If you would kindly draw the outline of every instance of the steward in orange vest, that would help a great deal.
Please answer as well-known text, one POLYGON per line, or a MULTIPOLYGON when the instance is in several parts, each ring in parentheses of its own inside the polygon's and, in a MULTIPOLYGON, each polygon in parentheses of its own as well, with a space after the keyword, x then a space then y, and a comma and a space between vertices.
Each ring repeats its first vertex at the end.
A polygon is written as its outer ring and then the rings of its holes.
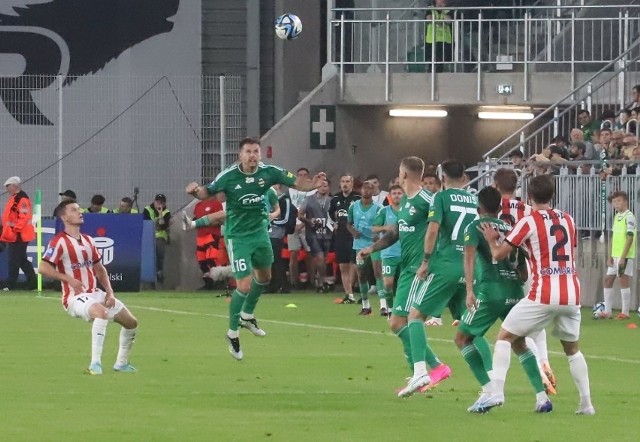
POLYGON ((10 196, 2 214, 2 233, 0 237, 0 241, 7 243, 8 257, 8 277, 6 285, 2 290, 11 290, 15 288, 20 268, 24 272, 27 278, 27 289, 35 289, 37 284, 36 277, 32 263, 27 259, 27 246, 29 242, 35 239, 35 232, 32 222, 32 207, 31 202, 27 194, 21 190, 21 181, 19 177, 15 176, 9 178, 5 183, 5 187, 10 196))

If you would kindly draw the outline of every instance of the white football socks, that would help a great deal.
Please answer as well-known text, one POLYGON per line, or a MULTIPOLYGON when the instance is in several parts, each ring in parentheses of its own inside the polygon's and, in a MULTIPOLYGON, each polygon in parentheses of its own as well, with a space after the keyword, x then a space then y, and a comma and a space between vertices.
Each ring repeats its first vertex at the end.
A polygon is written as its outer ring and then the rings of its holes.
POLYGON ((93 320, 91 335, 92 337, 92 350, 91 363, 101 363, 101 357, 103 350, 104 342, 108 320, 104 319, 99 319, 97 318, 93 320))
POLYGON ((136 336, 137 328, 131 329, 127 329, 122 327, 119 338, 119 349, 116 361, 116 365, 126 365, 129 361, 129 354, 133 345, 136 336))
POLYGON ((609 314, 610 316, 612 312, 613 290, 613 288, 604 288, 603 293, 604 291, 604 298, 605 308, 604 312, 609 314))
POLYGON ((508 341, 502 340, 498 340, 494 347, 492 380, 493 386, 493 394, 503 396, 504 394, 504 387, 507 373, 509 368, 511 356, 511 345, 508 341))
POLYGON ((587 363, 582 353, 579 350, 577 353, 568 357, 570 371, 579 393, 580 399, 580 409, 586 409, 592 406, 590 395, 590 386, 587 363))
POLYGON ((620 290, 622 299, 621 308, 621 313, 627 315, 628 317, 629 313, 629 309, 631 292, 630 288, 623 288, 620 290))

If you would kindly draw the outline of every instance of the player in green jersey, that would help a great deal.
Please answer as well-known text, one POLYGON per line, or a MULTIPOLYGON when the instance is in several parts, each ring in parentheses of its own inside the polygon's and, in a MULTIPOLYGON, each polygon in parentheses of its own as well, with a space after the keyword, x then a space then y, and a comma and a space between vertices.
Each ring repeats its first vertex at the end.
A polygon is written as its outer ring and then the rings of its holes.
MULTIPOLYGON (((463 315, 455 338, 455 342, 482 388, 481 395, 489 393, 490 379, 486 367, 486 363, 474 344, 474 337, 483 336, 498 319, 503 320, 511 309, 524 295, 523 283, 527 278, 527 267, 523 252, 519 254, 517 249, 507 258, 501 261, 493 260, 490 246, 478 230, 480 223, 488 223, 505 236, 511 229, 511 226, 497 217, 501 207, 501 196, 499 191, 492 187, 486 187, 478 193, 479 204, 478 211, 480 218, 472 222, 466 227, 464 235, 464 269, 466 285, 466 311, 463 315)), ((520 360, 526 373, 537 372, 537 363, 531 352, 520 360)), ((529 376, 531 383, 542 389, 540 376, 529 376)), ((475 403, 467 410, 474 411, 475 403)))
POLYGON ((405 355, 410 367, 413 367, 412 353, 410 345, 409 331, 407 325, 407 318, 413 299, 417 296, 421 282, 416 273, 422 261, 423 251, 422 245, 424 236, 427 229, 427 218, 433 198, 432 194, 421 187, 421 180, 424 169, 424 161, 417 157, 407 157, 402 160, 399 169, 399 181, 404 193, 399 206, 397 226, 372 245, 361 249, 358 253, 359 259, 364 259, 373 252, 387 248, 399 240, 401 247, 400 274, 389 322, 391 330, 399 337, 402 342, 405 355))
POLYGON ((428 345, 424 323, 427 316, 438 315, 448 306, 454 316, 461 315, 465 308, 465 300, 466 296, 463 267, 464 228, 477 217, 477 197, 462 189, 465 183, 464 167, 459 161, 451 160, 442 164, 444 190, 435 194, 428 218, 429 226, 423 242, 424 257, 416 275, 421 279, 426 279, 426 283, 420 287, 418 295, 413 301, 408 323, 410 334, 414 374, 405 387, 398 393, 399 397, 407 397, 429 385, 434 386, 451 375, 451 370, 447 365, 440 362, 428 345), (427 374, 427 363, 431 370, 427 374))
POLYGON ((254 311, 261 293, 270 282, 273 254, 268 234, 268 216, 264 199, 272 184, 283 184, 305 192, 320 187, 326 180, 326 175, 322 172, 311 178, 297 178, 291 173, 281 168, 262 163, 259 140, 247 138, 240 142, 239 161, 220 173, 210 185, 202 186, 194 182, 186 186, 186 192, 199 199, 205 199, 217 193, 224 193, 226 197, 225 241, 236 284, 230 303, 229 329, 226 335, 231 355, 239 361, 243 358, 239 337, 239 326, 246 328, 258 337, 266 335, 265 331, 260 329, 254 316, 254 311))

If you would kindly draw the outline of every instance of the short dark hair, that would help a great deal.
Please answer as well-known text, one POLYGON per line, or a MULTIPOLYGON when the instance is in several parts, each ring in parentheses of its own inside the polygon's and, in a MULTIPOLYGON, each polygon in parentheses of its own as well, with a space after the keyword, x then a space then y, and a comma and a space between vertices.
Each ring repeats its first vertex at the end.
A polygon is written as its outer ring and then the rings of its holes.
POLYGON ((131 205, 133 204, 133 200, 129 197, 123 197, 121 200, 121 202, 127 203, 127 204, 131 205))
POLYGON ((553 177, 549 175, 539 175, 529 179, 527 188, 529 196, 535 203, 542 204, 546 204, 552 201, 555 191, 555 182, 553 177))
POLYGON ((389 187, 389 193, 394 190, 399 189, 403 191, 404 193, 404 189, 399 184, 395 184, 389 187))
POLYGON ((589 111, 585 109, 582 109, 577 112, 577 115, 581 115, 587 113, 585 114, 590 115, 590 112, 589 111))
POLYGON ((310 172, 308 168, 304 167, 301 167, 297 169, 296 174, 300 173, 302 171, 306 171, 308 175, 309 173, 310 175, 310 172))
POLYGON ((62 215, 66 211, 66 207, 71 204, 76 204, 76 200, 64 200, 59 203, 56 207, 54 211, 55 216, 58 217, 62 215))
POLYGON ((499 168, 495 173, 494 177, 494 181, 497 186, 499 191, 508 193, 512 193, 516 190, 518 178, 514 170, 506 168, 499 168))
POLYGON ((616 198, 623 198, 627 203, 629 200, 629 198, 627 193, 623 191, 615 191, 607 198, 609 202, 611 202, 616 198))
POLYGON ((406 157, 401 160, 401 166, 410 172, 417 176, 422 177, 424 170, 424 162, 421 158, 414 156, 409 156, 411 157, 406 157))
POLYGON ((374 173, 375 174, 370 174, 366 177, 366 181, 373 180, 379 180, 379 179, 378 175, 374 173))
POLYGON ((609 127, 605 127, 601 129, 600 128, 600 133, 604 132, 608 132, 612 133, 612 131, 609 127))
POLYGON ((575 147, 579 150, 581 150, 583 154, 586 152, 586 144, 582 142, 578 141, 575 141, 571 143, 571 146, 575 147))
POLYGON ((632 113, 634 110, 637 114, 640 113, 640 106, 638 106, 631 109, 632 113))
POLYGON ((501 195, 498 190, 491 186, 487 186, 481 190, 478 194, 478 201, 480 206, 489 214, 496 215, 500 209, 501 205, 501 195))
POLYGON ((568 142, 567 138, 561 135, 556 135, 551 141, 552 143, 556 143, 561 142, 567 144, 568 144, 568 142))
POLYGON ((508 156, 509 158, 514 157, 524 158, 524 156, 523 152, 519 149, 516 149, 511 152, 510 152, 508 156))
POLYGON ((457 160, 448 160, 441 164, 443 174, 452 179, 456 180, 460 179, 464 176, 465 168, 463 164, 457 160))
POLYGON ((624 114, 628 116, 631 116, 631 110, 627 109, 621 109, 618 113, 619 115, 624 114))
POLYGON ((91 204, 96 205, 102 205, 104 204, 106 199, 105 198, 103 195, 97 194, 91 198, 91 204))
POLYGON ((249 137, 245 137, 240 141, 239 145, 240 151, 245 145, 252 144, 256 144, 260 145, 260 140, 255 138, 249 137))
POLYGON ((633 90, 637 91, 635 92, 640 92, 640 84, 633 86, 632 89, 633 90))

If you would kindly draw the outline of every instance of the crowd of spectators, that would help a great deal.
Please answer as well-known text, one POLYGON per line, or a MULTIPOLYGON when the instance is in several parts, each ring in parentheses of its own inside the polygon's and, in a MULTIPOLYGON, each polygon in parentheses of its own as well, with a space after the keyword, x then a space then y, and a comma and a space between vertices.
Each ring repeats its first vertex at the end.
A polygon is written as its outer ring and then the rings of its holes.
POLYGON ((640 160, 640 153, 637 120, 640 113, 640 84, 633 88, 633 102, 625 108, 617 111, 610 109, 603 110, 597 119, 586 109, 578 110, 576 117, 577 125, 568 133, 568 139, 562 135, 558 135, 538 152, 525 159, 523 154, 518 150, 511 152, 509 156, 514 168, 521 169, 524 175, 541 174, 559 174, 563 171, 569 174, 583 174, 598 173, 603 178, 624 174, 635 174, 640 160))

